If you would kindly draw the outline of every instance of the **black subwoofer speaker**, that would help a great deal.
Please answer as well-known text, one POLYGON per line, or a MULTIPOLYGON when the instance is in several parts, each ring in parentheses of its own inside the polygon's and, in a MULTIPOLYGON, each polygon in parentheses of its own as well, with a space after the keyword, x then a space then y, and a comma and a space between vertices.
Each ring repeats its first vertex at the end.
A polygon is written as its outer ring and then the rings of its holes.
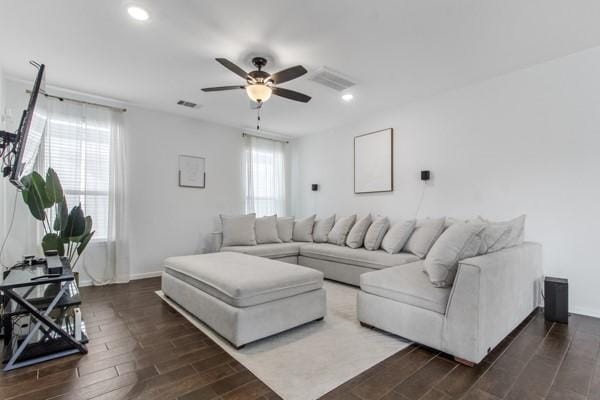
POLYGON ((568 280, 562 278, 546 277, 544 281, 544 309, 545 319, 548 321, 563 323, 567 324, 569 315, 568 310, 568 280))

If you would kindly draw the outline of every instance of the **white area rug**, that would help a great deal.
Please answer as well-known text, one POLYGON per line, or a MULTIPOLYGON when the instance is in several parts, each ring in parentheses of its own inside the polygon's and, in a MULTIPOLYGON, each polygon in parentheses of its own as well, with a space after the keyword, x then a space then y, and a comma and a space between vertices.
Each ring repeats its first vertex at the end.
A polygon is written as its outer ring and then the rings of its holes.
POLYGON ((324 286, 327 292, 327 315, 323 321, 311 323, 291 330, 247 345, 242 350, 237 350, 206 325, 158 291, 159 296, 196 326, 273 390, 286 400, 309 400, 316 399, 360 373, 411 344, 398 337, 360 326, 356 316, 356 296, 358 289, 326 280, 324 286))

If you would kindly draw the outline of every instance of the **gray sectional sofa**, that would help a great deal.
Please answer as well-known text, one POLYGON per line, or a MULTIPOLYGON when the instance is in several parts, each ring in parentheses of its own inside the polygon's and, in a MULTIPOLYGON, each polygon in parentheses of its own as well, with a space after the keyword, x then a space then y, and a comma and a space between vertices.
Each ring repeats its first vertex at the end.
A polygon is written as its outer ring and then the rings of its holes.
POLYGON ((468 253, 465 245, 453 243, 442 230, 428 246, 424 255, 418 256, 405 249, 393 254, 380 248, 370 250, 329 243, 290 242, 221 247, 219 251, 238 252, 300 265, 323 271, 325 278, 360 287, 357 302, 357 315, 363 325, 380 329, 451 354, 458 360, 468 365, 479 363, 485 356, 539 305, 542 274, 542 248, 540 244, 523 241, 524 216, 518 233, 512 232, 513 238, 500 231, 507 227, 501 224, 482 225, 481 229, 476 229, 479 247, 468 253), (457 254, 454 271, 445 276, 448 284, 433 281, 435 262, 428 259, 428 252, 439 254, 447 250, 442 247, 447 246, 457 254))

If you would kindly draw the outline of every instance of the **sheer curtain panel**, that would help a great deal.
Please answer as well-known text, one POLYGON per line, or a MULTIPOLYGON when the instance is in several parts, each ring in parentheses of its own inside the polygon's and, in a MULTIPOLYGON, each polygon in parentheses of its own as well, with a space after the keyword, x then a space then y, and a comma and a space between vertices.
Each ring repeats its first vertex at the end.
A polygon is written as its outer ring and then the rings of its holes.
POLYGON ((128 229, 125 215, 126 211, 125 186, 125 153, 122 122, 122 113, 108 108, 73 102, 50 99, 48 121, 43 143, 40 164, 42 172, 51 166, 60 177, 67 200, 69 208, 81 203, 85 214, 92 216, 95 235, 77 265, 77 270, 84 273, 81 280, 90 279, 95 285, 129 281, 128 229))
POLYGON ((245 135, 244 162, 245 202, 246 213, 255 213, 259 216, 276 214, 280 216, 286 215, 286 170, 285 143, 278 141, 260 138, 255 136, 245 135))

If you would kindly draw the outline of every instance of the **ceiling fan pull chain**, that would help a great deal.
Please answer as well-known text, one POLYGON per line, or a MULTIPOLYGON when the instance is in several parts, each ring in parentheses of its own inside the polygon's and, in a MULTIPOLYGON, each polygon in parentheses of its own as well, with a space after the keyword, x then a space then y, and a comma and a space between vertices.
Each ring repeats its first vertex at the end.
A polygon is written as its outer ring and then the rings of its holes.
POLYGON ((261 106, 260 108, 260 104, 259 102, 259 107, 257 109, 257 130, 260 130, 260 120, 261 120, 260 116, 261 106))

